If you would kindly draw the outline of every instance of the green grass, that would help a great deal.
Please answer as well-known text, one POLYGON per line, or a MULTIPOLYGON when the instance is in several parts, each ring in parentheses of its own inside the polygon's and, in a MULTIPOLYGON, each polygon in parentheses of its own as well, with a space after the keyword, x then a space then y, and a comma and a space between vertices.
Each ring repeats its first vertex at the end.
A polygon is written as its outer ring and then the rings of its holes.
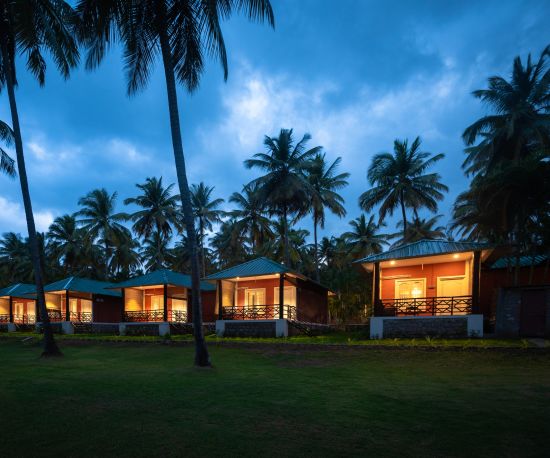
POLYGON ((180 346, 85 343, 78 345, 60 341, 65 358, 41 361, 37 343, 26 344, 12 338, 0 340, 0 443, 2 456, 230 456, 489 456, 500 457, 547 456, 550 439, 550 360, 547 352, 518 350, 465 352, 410 350, 358 350, 315 347, 279 349, 270 346, 240 349, 211 346, 214 369, 196 369, 192 367, 193 346, 180 346))
MULTIPOLYGON (((487 348, 500 347, 521 348, 536 347, 533 343, 526 339, 502 339, 488 338, 484 339, 474 338, 460 339, 422 338, 415 338, 370 340, 367 334, 359 332, 336 332, 318 336, 299 336, 284 338, 220 338, 213 334, 206 336, 208 343, 219 343, 300 344, 344 345, 349 346, 357 345, 403 347, 430 347, 434 348, 445 347, 476 348, 487 348)), ((159 336, 123 336, 95 334, 79 334, 77 335, 56 335, 56 339, 72 341, 77 340, 123 342, 163 342, 166 338, 159 336)), ((10 338, 19 340, 25 337, 41 338, 39 334, 33 332, 1 333, 0 338, 10 338)), ((192 335, 174 335, 169 338, 175 342, 187 341, 191 343, 193 339, 192 335)), ((546 340, 544 345, 550 348, 550 341, 546 340)))

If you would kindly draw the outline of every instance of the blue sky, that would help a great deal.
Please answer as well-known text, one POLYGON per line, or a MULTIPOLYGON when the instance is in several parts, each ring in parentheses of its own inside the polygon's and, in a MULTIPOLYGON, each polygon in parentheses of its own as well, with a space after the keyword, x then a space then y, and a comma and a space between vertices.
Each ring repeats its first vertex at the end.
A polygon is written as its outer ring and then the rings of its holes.
MULTIPOLYGON (((237 17, 223 24, 230 63, 229 81, 225 84, 218 63, 209 62, 199 90, 193 96, 179 92, 184 144, 190 183, 202 181, 216 187, 216 195, 225 198, 256 176, 256 172, 244 169, 242 161, 263 150, 263 135, 276 135, 281 127, 293 127, 297 137, 308 131, 313 137, 310 146, 323 145, 330 159, 342 156, 342 171, 351 172, 350 185, 343 191, 348 214, 343 220, 329 216, 324 235, 339 234, 348 229, 348 222, 359 215, 358 196, 367 189, 366 170, 374 153, 391 150, 394 138, 422 136, 424 150, 447 155, 437 169, 451 190, 439 207, 446 223, 454 197, 468 186, 460 167, 464 157, 461 134, 465 127, 487 111, 469 93, 485 86, 488 75, 509 75, 513 58, 531 52, 537 57, 549 40, 550 1, 448 1, 272 0, 277 23, 275 31, 237 17)), ((97 72, 76 71, 66 83, 50 67, 46 87, 42 89, 19 68, 20 87, 17 92, 32 196, 38 229, 44 231, 56 216, 76 211, 78 199, 92 189, 102 187, 119 193, 119 211, 128 211, 121 202, 136 193, 135 186, 149 176, 163 176, 166 183, 175 182, 165 89, 159 64, 147 89, 133 98, 127 97, 119 50, 114 49, 97 72)), ((0 233, 14 231, 26 234, 18 182, 0 175, 0 233)), ((6 95, 1 94, 0 119, 10 121, 6 95)), ((310 229, 310 222, 305 220, 299 224, 310 229)))

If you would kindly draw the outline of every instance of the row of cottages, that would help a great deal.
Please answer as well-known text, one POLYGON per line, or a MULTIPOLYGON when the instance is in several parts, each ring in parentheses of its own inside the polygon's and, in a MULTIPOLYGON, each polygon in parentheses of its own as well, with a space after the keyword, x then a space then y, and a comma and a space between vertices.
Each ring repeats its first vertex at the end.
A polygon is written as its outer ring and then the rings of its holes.
MULTIPOLYGON (((64 332, 74 332, 79 329, 90 330, 90 326, 82 328, 82 324, 94 325, 100 332, 108 331, 164 334, 182 328, 177 326, 192 322, 191 291, 191 276, 163 269, 116 284, 75 277, 64 279, 44 286, 49 320, 55 323, 61 323, 64 332)), ((265 258, 259 258, 211 275, 200 283, 203 319, 205 323, 218 323, 217 328, 224 335, 256 334, 261 335, 288 335, 291 331, 288 327, 288 321, 324 325, 328 324, 328 289, 283 265, 265 258), (250 322, 262 323, 256 331, 247 326, 250 322), (238 326, 233 325, 246 322, 238 326)), ((40 322, 34 285, 19 284, 0 290, 0 323, 8 323, 13 330, 18 325, 33 325, 40 322)))

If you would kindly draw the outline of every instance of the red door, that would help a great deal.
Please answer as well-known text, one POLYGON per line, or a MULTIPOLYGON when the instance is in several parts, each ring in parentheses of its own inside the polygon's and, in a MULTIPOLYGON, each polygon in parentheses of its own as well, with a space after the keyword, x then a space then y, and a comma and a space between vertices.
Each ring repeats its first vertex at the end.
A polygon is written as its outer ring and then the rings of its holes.
POLYGON ((532 290, 526 290, 522 292, 520 323, 520 336, 540 337, 544 337, 546 326, 546 292, 543 288, 539 290, 536 289, 532 290))

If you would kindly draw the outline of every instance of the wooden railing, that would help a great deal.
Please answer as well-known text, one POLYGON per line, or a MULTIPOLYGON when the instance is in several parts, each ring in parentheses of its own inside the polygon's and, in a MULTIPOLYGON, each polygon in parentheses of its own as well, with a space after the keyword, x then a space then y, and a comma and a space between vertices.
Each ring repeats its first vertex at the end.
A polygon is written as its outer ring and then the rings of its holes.
MULTIPOLYGON (((256 306, 234 307, 222 307, 222 319, 227 320, 250 320, 273 319, 280 319, 280 309, 279 305, 254 305, 256 306)), ((283 305, 283 318, 290 320, 297 320, 296 308, 295 306, 283 305)))
POLYGON ((92 313, 90 312, 70 312, 70 321, 73 322, 91 323, 92 321, 92 313))
POLYGON ((65 317, 63 313, 61 311, 57 310, 48 310, 48 316, 50 321, 53 322, 59 322, 64 321, 65 317))
POLYGON ((449 297, 415 298, 399 299, 383 299, 379 300, 375 307, 375 316, 405 316, 430 315, 434 316, 439 315, 463 315, 472 313, 472 296, 451 296, 449 297))
POLYGON ((164 314, 163 310, 144 310, 142 311, 124 311, 124 320, 127 322, 164 322, 164 314))
POLYGON ((182 323, 186 323, 188 319, 188 316, 187 311, 183 310, 170 310, 172 311, 168 311, 168 320, 169 322, 182 323))
POLYGON ((36 320, 36 319, 35 315, 25 314, 23 315, 14 315, 14 323, 19 324, 35 324, 36 320))
MULTIPOLYGON (((124 320, 127 322, 163 322, 165 317, 164 316, 164 310, 145 310, 143 311, 128 311, 124 312, 124 320)), ((170 322, 185 323, 188 319, 187 311, 183 310, 168 310, 167 321, 170 322)))

